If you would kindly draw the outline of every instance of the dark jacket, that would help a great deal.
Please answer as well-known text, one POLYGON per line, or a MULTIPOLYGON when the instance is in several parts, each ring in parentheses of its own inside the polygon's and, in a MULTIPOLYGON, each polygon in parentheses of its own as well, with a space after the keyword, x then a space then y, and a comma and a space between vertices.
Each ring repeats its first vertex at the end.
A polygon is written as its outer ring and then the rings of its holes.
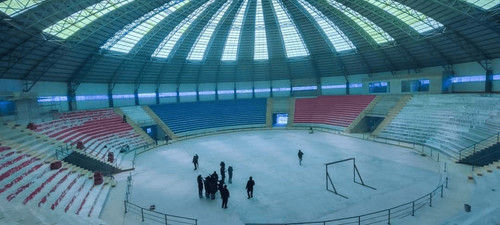
POLYGON ((247 182, 246 189, 251 190, 253 190, 253 187, 255 184, 254 180, 250 180, 247 182))
POLYGON ((203 188, 203 179, 200 174, 197 178, 198 186, 199 190, 202 190, 203 188))
POLYGON ((225 173, 225 164, 226 163, 222 162, 220 164, 220 171, 221 175, 224 175, 225 173))
POLYGON ((205 191, 208 191, 206 192, 210 193, 210 189, 209 184, 211 178, 209 177, 211 176, 207 176, 204 181, 205 191))
POLYGON ((230 194, 227 188, 223 188, 220 192, 221 192, 221 197, 224 199, 228 199, 230 196, 230 194))

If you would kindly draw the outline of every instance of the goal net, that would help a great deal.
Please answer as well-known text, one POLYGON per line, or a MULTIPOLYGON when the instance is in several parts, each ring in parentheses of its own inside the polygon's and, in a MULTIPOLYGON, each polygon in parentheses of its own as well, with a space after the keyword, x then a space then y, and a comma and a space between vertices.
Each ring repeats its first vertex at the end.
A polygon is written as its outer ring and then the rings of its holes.
POLYGON ((347 199, 348 197, 339 193, 335 187, 334 183, 331 176, 332 175, 335 168, 336 167, 338 167, 340 163, 351 163, 352 161, 353 175, 353 182, 374 190, 376 190, 376 188, 370 186, 365 184, 362 178, 356 165, 356 163, 355 158, 349 158, 347 159, 341 160, 333 162, 327 163, 325 164, 326 176, 326 190, 347 199))

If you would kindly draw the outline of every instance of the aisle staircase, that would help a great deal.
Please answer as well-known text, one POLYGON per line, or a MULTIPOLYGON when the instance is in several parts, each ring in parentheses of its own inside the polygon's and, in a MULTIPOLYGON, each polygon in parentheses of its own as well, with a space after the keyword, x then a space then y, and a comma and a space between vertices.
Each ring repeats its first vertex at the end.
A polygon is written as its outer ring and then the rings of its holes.
POLYGON ((378 96, 374 98, 368 105, 345 130, 344 132, 349 133, 351 133, 365 117, 381 100, 382 98, 382 96, 378 96))
POLYGON ((158 124, 163 131, 170 137, 170 139, 174 140, 178 138, 170 128, 154 113, 149 106, 145 105, 146 106, 142 106, 145 112, 154 120, 156 124, 158 124))
POLYGON ((267 98, 266 107, 266 127, 268 128, 272 127, 273 119, 273 99, 271 98, 267 98))
POLYGON ((117 173, 123 172, 124 171, 108 162, 104 162, 100 160, 85 154, 83 154, 77 151, 73 151, 73 152, 66 156, 63 160, 63 161, 76 166, 92 172, 98 171, 103 173, 103 175, 108 176, 110 176, 117 173))
MULTIPOLYGON (((135 132, 145 139, 148 144, 152 144, 155 143, 155 139, 154 141, 143 129, 139 127, 139 125, 134 122, 134 121, 130 119, 126 119, 127 123, 132 127, 135 132)), ((120 108, 114 108, 115 112, 119 115, 123 117, 124 113, 120 108)))
POLYGON ((387 116, 384 119, 371 134, 373 136, 378 136, 386 126, 390 124, 392 121, 397 115, 404 107, 412 97, 411 95, 405 95, 407 96, 402 96, 400 99, 389 112, 387 116))
POLYGON ((476 166, 484 166, 489 165, 495 162, 500 161, 500 143, 499 141, 500 137, 500 133, 492 136, 488 138, 481 142, 476 143, 472 146, 460 151, 459 159, 458 162, 464 164, 476 166))

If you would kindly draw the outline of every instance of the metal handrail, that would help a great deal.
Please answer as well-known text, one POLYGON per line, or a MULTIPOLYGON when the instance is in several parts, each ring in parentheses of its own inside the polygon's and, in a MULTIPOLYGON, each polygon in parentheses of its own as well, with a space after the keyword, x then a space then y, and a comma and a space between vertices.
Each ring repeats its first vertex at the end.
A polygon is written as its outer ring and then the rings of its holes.
POLYGON ((149 219, 156 222, 167 224, 170 224, 167 222, 177 219, 176 223, 177 222, 179 223, 197 225, 197 219, 186 217, 168 214, 163 213, 148 209, 137 205, 127 200, 124 201, 125 209, 125 214, 129 211, 134 210, 140 211, 141 219, 144 223, 145 219, 149 219), (159 219, 159 218, 164 221, 159 221, 154 219, 159 219), (180 220, 178 219, 182 220, 184 221, 178 221, 180 220), (150 216, 152 217, 147 217, 150 216))
POLYGON ((149 219, 153 221, 168 224, 168 221, 172 221, 172 218, 181 219, 187 221, 177 221, 177 222, 185 224, 190 224, 197 225, 197 219, 186 217, 168 214, 163 213, 154 211, 146 208, 141 207, 138 205, 131 202, 130 203, 130 198, 132 186, 132 173, 130 172, 128 177, 127 175, 127 184, 126 188, 124 204, 125 208, 125 213, 126 213, 131 210, 135 210, 140 211, 142 221, 145 221, 145 219, 149 219), (155 220, 152 218, 148 218, 148 215, 150 215, 155 218, 160 218, 164 221, 159 221, 155 220), (161 216, 156 216, 149 214, 146 214, 149 212, 153 214, 159 215, 161 216))
POLYGON ((431 208, 432 206, 432 198, 438 194, 442 198, 443 196, 444 188, 448 188, 448 177, 446 177, 444 182, 438 186, 429 193, 422 196, 412 201, 390 208, 369 213, 361 215, 341 218, 329 220, 315 221, 296 222, 288 223, 246 223, 246 225, 292 225, 315 224, 324 224, 332 222, 337 222, 341 221, 348 222, 345 220, 351 220, 350 223, 361 224, 367 220, 382 217, 384 216, 385 218, 376 222, 388 221, 389 225, 391 220, 392 219, 401 217, 401 215, 394 216, 395 212, 398 213, 404 210, 408 210, 410 211, 405 211, 404 215, 409 215, 414 216, 416 211, 428 203, 431 208), (363 220, 363 217, 366 217, 384 213, 383 215, 369 218, 363 220), (411 203, 411 211, 409 206, 411 203), (421 207, 414 207, 419 206, 421 207))
POLYGON ((471 145, 459 151, 459 160, 463 159, 462 158, 462 155, 465 155, 461 152, 469 151, 472 150, 472 151, 474 154, 477 149, 476 148, 477 145, 481 145, 484 142, 496 136, 496 142, 494 143, 498 143, 500 138, 500 132, 497 133, 486 138, 471 145))

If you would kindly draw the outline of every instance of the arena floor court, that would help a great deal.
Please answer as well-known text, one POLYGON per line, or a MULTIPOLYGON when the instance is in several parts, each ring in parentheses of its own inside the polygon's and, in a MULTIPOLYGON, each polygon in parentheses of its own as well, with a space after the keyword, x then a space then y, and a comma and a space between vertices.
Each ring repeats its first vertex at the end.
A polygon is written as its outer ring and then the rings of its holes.
MULTIPOLYGON (((439 224, 445 223, 454 224, 453 218, 464 221, 460 216, 465 203, 471 203, 470 196, 481 188, 465 184, 464 172, 468 167, 448 162, 443 156, 438 163, 435 158, 424 157, 417 151, 396 146, 330 133, 317 132, 310 134, 304 130, 262 130, 210 135, 178 142, 155 149, 139 155, 136 160, 136 170, 131 173, 133 177, 130 201, 146 208, 154 204, 158 212, 194 218, 198 218, 198 224, 282 223, 326 220, 360 215, 385 209, 409 202, 428 194, 445 181, 446 176, 450 178, 449 188, 444 190, 444 198, 437 198, 431 207, 422 207, 414 217, 410 216, 392 222, 396 224, 439 224), (227 184, 231 195, 227 209, 220 208, 222 201, 218 192, 215 200, 198 198, 196 177, 200 174, 204 177, 215 171, 219 172, 221 160, 234 168, 233 184, 227 184), (325 163, 354 157, 364 183, 377 189, 374 190, 352 182, 353 168, 352 161, 339 164, 328 170, 338 192, 349 198, 345 199, 326 190, 325 163), (253 176, 256 183, 253 199, 247 199, 245 186, 249 176, 253 176), (200 170, 193 170, 192 158, 195 153, 200 156, 200 170), (299 165, 297 154, 299 148, 305 153, 302 166, 299 165), (443 171, 447 162, 447 172, 443 171)), ((123 214, 123 202, 114 200, 123 198, 127 174, 121 174, 116 177, 119 185, 110 195, 102 213, 102 219, 109 221, 109 215, 123 214)), ((117 221, 115 216, 109 224, 138 224, 141 220, 140 216, 133 213, 127 213, 122 220, 117 221)), ((485 221, 498 221, 498 206, 490 210, 491 215, 485 216, 485 221)), ((467 216, 476 216, 473 209, 467 216)), ((487 200, 481 200, 482 204, 489 204, 487 200)))

